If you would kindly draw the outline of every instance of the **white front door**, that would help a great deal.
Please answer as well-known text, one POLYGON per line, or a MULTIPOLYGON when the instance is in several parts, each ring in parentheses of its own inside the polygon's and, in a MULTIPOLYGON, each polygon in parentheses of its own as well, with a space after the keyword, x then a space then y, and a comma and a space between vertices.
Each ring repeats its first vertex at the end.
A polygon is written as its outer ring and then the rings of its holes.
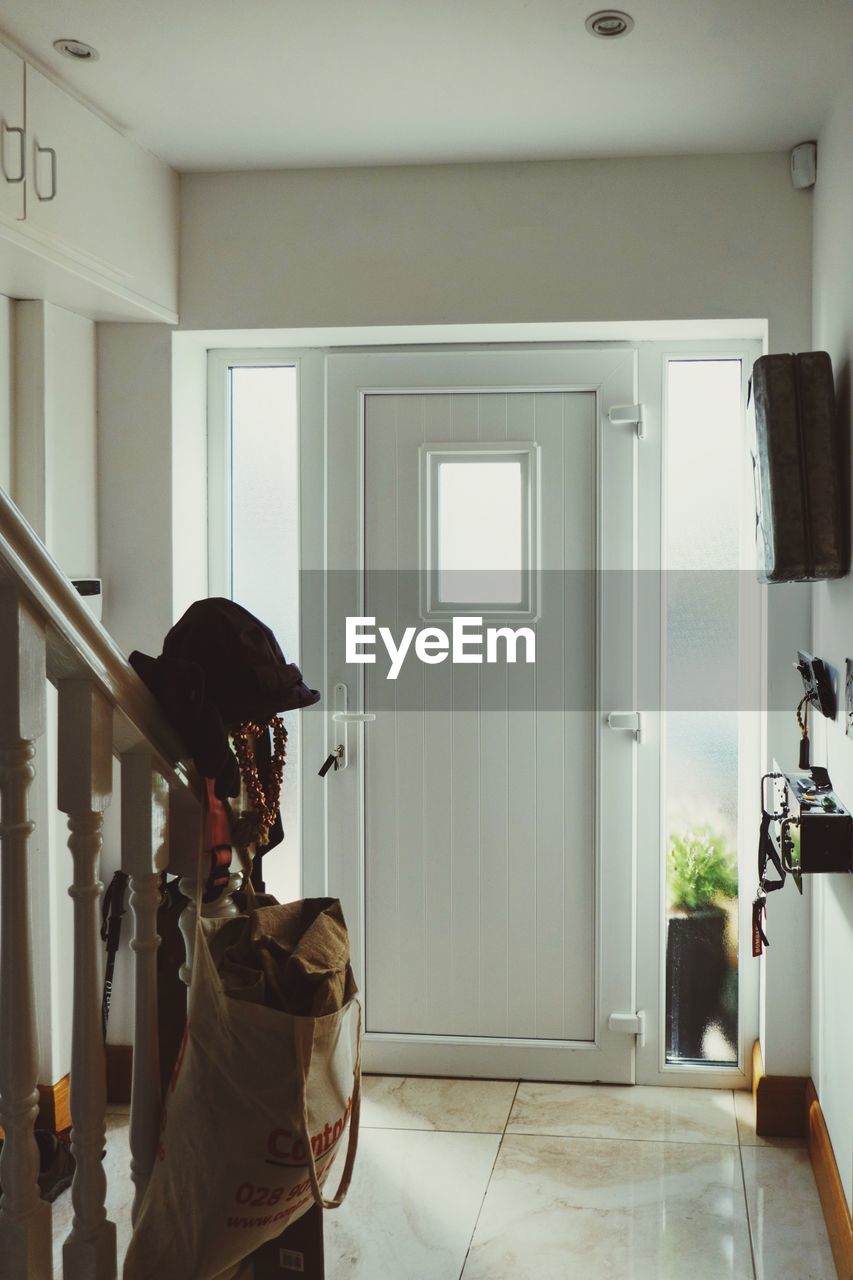
MULTIPOLYGON (((328 773, 328 889, 343 900, 365 1002, 366 1067, 381 1072, 633 1082, 635 1040, 613 1016, 634 1014, 635 738, 629 729, 608 727, 608 714, 634 712, 635 428, 609 419, 609 409, 636 401, 636 357, 630 348, 600 350, 427 352, 329 356, 327 391, 327 650, 328 749, 346 745, 346 768, 328 773), (530 639, 521 633, 513 665, 504 639, 495 640, 494 662, 437 660, 460 617, 482 619, 482 628, 527 628, 536 660, 528 663, 530 639), (374 619, 359 629, 375 636, 373 665, 346 661, 346 618, 374 619), (420 660, 413 639, 394 680, 381 626, 398 646, 407 629, 433 628, 420 660), (346 721, 342 713, 376 718, 346 721)), ((470 643, 456 657, 489 656, 487 644, 470 643)))

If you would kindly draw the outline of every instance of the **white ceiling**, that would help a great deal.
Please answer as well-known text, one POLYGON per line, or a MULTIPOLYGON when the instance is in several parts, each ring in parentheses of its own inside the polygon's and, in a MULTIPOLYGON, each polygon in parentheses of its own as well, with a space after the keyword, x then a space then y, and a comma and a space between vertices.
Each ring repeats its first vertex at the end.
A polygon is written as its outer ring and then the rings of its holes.
POLYGON ((783 149, 815 135, 849 61, 853 36, 852 0, 618 0, 637 20, 633 34, 615 41, 595 40, 584 31, 584 20, 601 0, 265 0, 0 0, 0 25, 16 42, 148 147, 181 170, 380 164, 783 149), (97 46, 102 56, 96 64, 78 66, 52 51, 57 37, 75 37, 97 46))

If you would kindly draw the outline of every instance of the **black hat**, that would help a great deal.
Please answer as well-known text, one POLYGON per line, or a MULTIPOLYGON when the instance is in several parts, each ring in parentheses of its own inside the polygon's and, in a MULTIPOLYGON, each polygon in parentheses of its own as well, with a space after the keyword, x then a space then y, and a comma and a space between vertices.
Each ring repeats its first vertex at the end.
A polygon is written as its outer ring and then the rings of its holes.
POLYGON ((239 771, 228 741, 228 731, 247 721, 265 723, 278 712, 306 707, 319 702, 320 693, 307 687, 297 666, 287 662, 272 631, 242 606, 226 598, 215 597, 194 602, 164 638, 162 655, 155 659, 136 650, 129 655, 130 664, 157 699, 202 775, 216 779, 218 795, 235 795, 239 789, 239 771))

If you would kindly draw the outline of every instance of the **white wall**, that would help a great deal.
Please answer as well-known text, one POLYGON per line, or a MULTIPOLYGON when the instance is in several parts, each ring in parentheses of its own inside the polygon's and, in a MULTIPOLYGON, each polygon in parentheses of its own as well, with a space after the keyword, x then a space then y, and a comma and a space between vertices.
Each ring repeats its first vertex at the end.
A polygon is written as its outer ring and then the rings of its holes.
POLYGON ((69 577, 98 576, 98 537, 95 325, 91 320, 47 304, 48 374, 46 411, 48 418, 46 468, 47 494, 46 502, 48 548, 69 577))
MULTIPOLYGON (((816 877, 813 889, 813 979, 812 1072, 849 1202, 853 1204, 853 952, 853 876, 816 877)), ((849 435, 853 400, 850 365, 853 358, 853 86, 846 85, 820 135, 814 225, 814 346, 829 351, 833 359, 842 425, 849 435)), ((845 657, 853 657, 853 580, 849 577, 815 588, 814 650, 838 670, 843 691, 845 657)), ((817 742, 843 801, 853 808, 853 740, 844 736, 843 708, 835 725, 821 725, 817 742)))
POLYGON ((222 174, 189 174, 182 177, 181 327, 190 329, 386 324, 626 320, 768 317, 773 349, 803 349, 809 336, 811 197, 791 189, 786 154, 746 155, 222 174))
POLYGON ((43 301, 14 302, 14 369, 15 393, 14 498, 61 568, 70 576, 97 575, 97 443, 95 383, 95 324, 90 320, 43 301))
MULTIPOLYGON (((770 945, 760 962, 761 998, 760 1036, 765 1070, 770 1075, 806 1077, 810 1074, 811 939, 810 884, 805 885, 802 899, 790 880, 784 892, 772 894, 767 904, 770 945)), ((809 584, 776 584, 767 588, 766 660, 768 678, 766 728, 766 758, 768 768, 792 769, 797 767, 798 739, 793 710, 802 694, 802 683, 794 668, 797 650, 807 648, 812 626, 812 589, 809 584)), ((754 884, 746 884, 743 892, 754 892, 754 884)))
POLYGON ((172 385, 171 330, 157 324, 98 324, 98 387, 99 443, 98 500, 100 515, 100 560, 104 585, 104 623, 125 653, 138 648, 156 656, 160 651, 162 638, 172 623, 173 496, 172 491, 172 385))
MULTIPOLYGON (((196 330, 472 323, 767 318, 772 349, 804 349, 810 340, 811 196, 791 189, 785 154, 752 155, 395 168, 185 175, 181 181, 181 329, 196 330)), ((186 359, 163 326, 100 324, 99 329, 99 492, 105 621, 121 647, 158 652, 163 635, 204 583, 204 474, 203 367, 186 359)))
MULTIPOLYGON (((811 195, 792 191, 785 154, 391 168, 185 175, 181 181, 181 329, 257 330, 262 345, 265 329, 423 324, 767 318, 772 349, 804 349, 810 340, 811 195)), ((204 423, 199 411, 205 369, 183 353, 164 326, 99 324, 99 491, 105 622, 121 646, 157 653, 163 636, 190 599, 204 590, 204 423)))

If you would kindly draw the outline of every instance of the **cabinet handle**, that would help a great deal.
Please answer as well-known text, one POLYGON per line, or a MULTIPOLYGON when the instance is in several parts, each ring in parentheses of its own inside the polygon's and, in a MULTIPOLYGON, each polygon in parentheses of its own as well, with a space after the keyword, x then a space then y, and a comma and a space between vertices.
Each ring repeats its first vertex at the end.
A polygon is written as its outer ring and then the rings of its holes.
POLYGON ((37 198, 42 202, 49 202, 55 199, 57 192, 57 157, 55 149, 48 147, 44 147, 36 142, 35 149, 37 154, 48 154, 51 158, 50 162, 51 170, 51 191, 50 195, 43 196, 38 188, 38 180, 36 172, 36 179, 35 186, 37 198))
POLYGON ((24 130, 22 127, 10 126, 3 120, 2 137, 2 159, 0 159, 4 178, 10 184, 18 184, 24 181, 26 166, 26 154, 24 130), (6 168, 6 158, 5 154, 7 134, 18 134, 20 147, 19 162, 19 174, 15 177, 10 177, 6 168))

